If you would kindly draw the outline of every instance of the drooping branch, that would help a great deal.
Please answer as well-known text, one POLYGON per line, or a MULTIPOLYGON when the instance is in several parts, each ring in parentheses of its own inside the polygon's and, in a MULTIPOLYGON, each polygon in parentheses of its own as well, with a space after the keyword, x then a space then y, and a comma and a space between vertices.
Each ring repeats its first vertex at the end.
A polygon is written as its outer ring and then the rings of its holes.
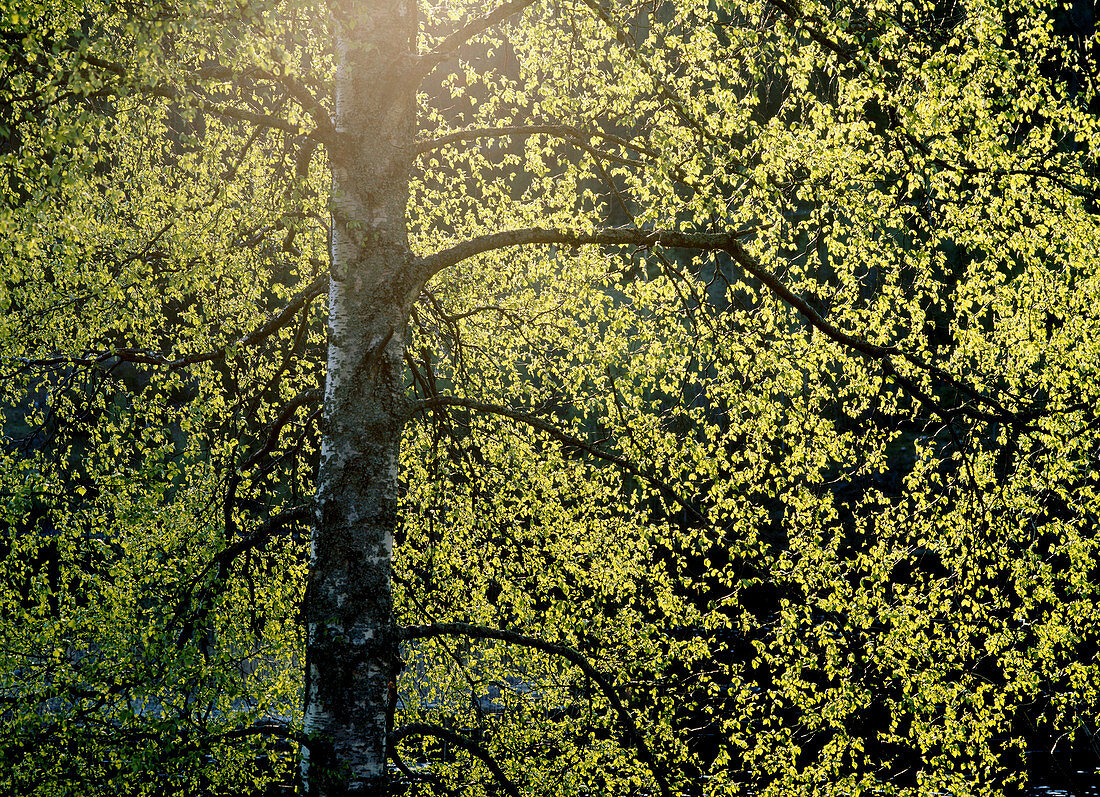
POLYGON ((268 722, 231 730, 217 734, 209 738, 210 741, 218 741, 238 739, 254 736, 263 736, 281 739, 304 746, 309 747, 311 740, 303 734, 293 730, 287 725, 268 722))
POLYGON ((784 0, 768 0, 768 2, 787 17, 792 25, 802 22, 807 35, 821 46, 834 53, 846 63, 853 62, 853 51, 834 41, 819 30, 817 26, 825 27, 819 18, 805 15, 802 10, 798 1, 788 2, 784 0))
POLYGON ((176 358, 172 358, 157 352, 132 348, 119 348, 84 357, 17 358, 13 361, 25 368, 48 368, 62 366, 97 366, 117 358, 117 361, 161 366, 174 370, 192 365, 222 359, 230 345, 239 348, 249 348, 259 343, 289 323, 303 307, 325 291, 328 286, 328 274, 321 274, 299 292, 282 308, 253 330, 233 343, 210 350, 176 358))
MULTIPOLYGON (((275 451, 283 429, 290 423, 300 407, 319 404, 323 394, 319 387, 302 392, 286 403, 273 423, 268 427, 266 440, 240 467, 232 469, 226 480, 225 494, 222 503, 225 540, 232 540, 236 535, 235 510, 237 506, 237 492, 246 474, 275 451)), ((267 473, 274 466, 268 462, 267 473)))
POLYGON ((1074 175, 1066 172, 1046 162, 1049 155, 1044 157, 1041 168, 1002 168, 985 167, 963 162, 959 159, 953 161, 934 154, 929 145, 907 130, 901 127, 900 136, 923 155, 931 163, 942 169, 968 176, 986 175, 996 179, 1003 179, 1013 177, 1027 177, 1045 180, 1058 186, 1075 196, 1092 200, 1100 200, 1100 191, 1070 181, 1074 177, 1086 183, 1090 182, 1086 174, 1074 175))
POLYGON ((177 645, 183 645, 194 636, 195 628, 203 624, 212 607, 213 599, 228 577, 230 567, 235 559, 242 554, 262 545, 279 531, 296 523, 313 519, 314 508, 311 503, 291 507, 269 517, 259 528, 215 554, 191 580, 168 628, 182 620, 182 628, 177 638, 177 645), (204 585, 198 586, 213 570, 213 576, 204 585), (197 598, 191 599, 197 586, 198 590, 197 598), (188 609, 195 610, 188 616, 188 609))
MULTIPOLYGON (((188 86, 188 92, 164 84, 128 83, 127 88, 138 93, 169 100, 190 103, 204 112, 230 120, 244 122, 260 127, 315 138, 330 144, 336 141, 336 131, 320 103, 299 83, 289 76, 284 76, 277 79, 299 103, 317 125, 313 130, 306 129, 283 118, 212 101, 199 95, 194 84, 188 86)), ((89 54, 83 54, 80 59, 86 64, 109 73, 124 82, 131 79, 130 70, 120 64, 89 54)), ((194 75, 200 79, 210 79, 230 80, 237 77, 224 67, 202 68, 194 75)), ((106 96, 115 92, 108 86, 98 91, 96 96, 106 96)))
POLYGON ((471 740, 453 731, 438 725, 426 723, 413 723, 394 730, 389 736, 389 746, 391 747, 401 740, 410 736, 433 736, 463 749, 480 759, 486 766, 505 791, 513 797, 521 797, 519 789, 486 750, 471 740))
POLYGON ((434 50, 419 57, 402 78, 405 81, 417 84, 437 66, 448 58, 460 47, 473 38, 534 4, 537 0, 508 0, 487 13, 474 19, 444 39, 434 50))
POLYGON ((300 407, 319 403, 322 397, 322 392, 320 388, 315 388, 303 392, 293 398, 284 406, 276 420, 271 424, 265 444, 249 457, 240 468, 241 472, 247 472, 260 461, 274 450, 277 444, 280 434, 300 407))
MULTIPOLYGON (((188 103, 207 113, 229 119, 294 134, 310 134, 311 132, 282 118, 213 102, 192 93, 188 93, 167 85, 153 85, 137 83, 125 86, 130 90, 141 94, 179 102, 188 103)), ((124 80, 129 78, 129 71, 122 66, 97 57, 85 54, 81 57, 85 63, 108 72, 124 80)), ((97 91, 94 96, 101 97, 113 96, 118 93, 109 86, 97 91)))
POLYGON ((709 526, 710 522, 704 513, 690 501, 678 493, 670 484, 656 476, 646 472, 629 460, 604 450, 598 446, 566 433, 550 422, 528 413, 502 406, 454 396, 432 396, 414 406, 414 412, 450 407, 459 407, 512 419, 539 430, 566 446, 582 450, 596 458, 616 465, 623 470, 656 488, 664 496, 679 506, 703 526, 709 526))
POLYGON ((672 793, 664 773, 658 764, 632 716, 623 703, 612 683, 578 651, 569 647, 510 631, 462 623, 438 623, 426 625, 399 628, 396 635, 403 640, 423 639, 441 636, 460 636, 479 639, 492 639, 541 651, 564 659, 580 669, 603 693, 611 705, 629 740, 653 777, 662 797, 671 797, 672 793))

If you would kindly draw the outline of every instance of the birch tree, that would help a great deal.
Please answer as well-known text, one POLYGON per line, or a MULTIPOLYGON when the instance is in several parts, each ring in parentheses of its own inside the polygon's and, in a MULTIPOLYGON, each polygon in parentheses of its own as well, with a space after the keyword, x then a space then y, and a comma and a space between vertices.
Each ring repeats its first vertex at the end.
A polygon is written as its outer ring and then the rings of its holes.
POLYGON ((1097 271, 1095 51, 1086 11, 1034 4, 663 2, 639 5, 533 0, 429 7, 405 0, 350 3, 14 5, 4 22, 3 279, 6 431, 5 750, 13 790, 86 793, 96 781, 126 792, 244 788, 265 776, 257 752, 285 763, 272 739, 292 744, 298 789, 310 795, 385 794, 391 761, 415 789, 526 793, 1012 793, 1047 766, 1073 767, 1096 716, 1097 271), (430 755, 433 738, 456 756, 411 769, 404 758, 430 755))

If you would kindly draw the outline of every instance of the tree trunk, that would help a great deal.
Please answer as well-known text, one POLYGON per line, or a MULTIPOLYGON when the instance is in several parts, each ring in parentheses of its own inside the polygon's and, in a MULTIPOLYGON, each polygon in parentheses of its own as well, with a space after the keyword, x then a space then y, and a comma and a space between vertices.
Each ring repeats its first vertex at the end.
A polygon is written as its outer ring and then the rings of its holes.
POLYGON ((333 235, 329 305, 329 349, 316 522, 312 539, 309 583, 303 612, 307 628, 305 711, 305 732, 310 741, 300 760, 303 785, 310 796, 382 794, 385 788, 386 738, 392 689, 399 668, 390 587, 391 555, 397 515, 399 445, 406 410, 403 383, 403 359, 409 307, 419 291, 406 231, 410 145, 415 129, 415 88, 402 88, 393 75, 408 60, 415 42, 416 8, 414 0, 371 0, 334 5, 338 65, 336 126, 342 140, 331 151, 333 178, 333 235))

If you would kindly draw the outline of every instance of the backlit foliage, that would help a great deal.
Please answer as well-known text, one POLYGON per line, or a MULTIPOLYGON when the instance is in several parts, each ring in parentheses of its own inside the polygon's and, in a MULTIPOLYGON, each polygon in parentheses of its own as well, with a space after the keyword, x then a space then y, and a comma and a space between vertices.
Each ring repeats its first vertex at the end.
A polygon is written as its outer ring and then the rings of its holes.
MULTIPOLYGON (((402 523, 394 556, 399 623, 462 622, 508 630, 579 650, 612 684, 656 764, 648 766, 607 692, 562 657, 499 641, 436 639, 405 643, 395 725, 432 721, 475 739, 526 795, 671 794, 1014 794, 1047 773, 1096 768, 1100 586, 1096 573, 1100 380, 1100 197, 1094 23, 1082 5, 991 0, 931 3, 658 0, 643 4, 543 0, 468 43, 424 81, 408 226, 415 251, 427 255, 479 234, 535 226, 584 232, 606 226, 742 233, 745 250, 802 304, 796 305, 723 252, 558 246, 496 249, 442 271, 414 307, 408 362, 411 411, 403 453, 402 523)), ((32 794, 203 793, 287 781, 300 707, 302 597, 323 368, 323 285, 328 243, 323 115, 330 111, 330 25, 323 7, 276 3, 19 4, 0 19, 0 301, 3 533, 0 549, 0 791, 32 794), (295 311, 262 337, 251 335, 289 304, 295 311)), ((466 752, 410 736, 397 747, 416 775, 408 789, 499 793, 497 779, 466 752)), ((423 9, 422 52, 491 5, 459 2, 423 9)))

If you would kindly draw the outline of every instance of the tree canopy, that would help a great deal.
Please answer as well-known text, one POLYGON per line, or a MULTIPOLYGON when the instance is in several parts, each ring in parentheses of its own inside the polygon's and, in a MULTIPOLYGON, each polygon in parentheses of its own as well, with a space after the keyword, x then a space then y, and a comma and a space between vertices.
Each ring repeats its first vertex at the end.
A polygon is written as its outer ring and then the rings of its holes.
POLYGON ((1072 788, 1097 767, 1100 467, 1100 130, 1095 15, 1086 2, 806 0, 517 0, 420 5, 410 0, 72 3, 13 1, 0 10, 0 493, 0 790, 16 794, 276 794, 281 784, 311 794, 758 794, 1018 794, 1041 779, 1072 788))

